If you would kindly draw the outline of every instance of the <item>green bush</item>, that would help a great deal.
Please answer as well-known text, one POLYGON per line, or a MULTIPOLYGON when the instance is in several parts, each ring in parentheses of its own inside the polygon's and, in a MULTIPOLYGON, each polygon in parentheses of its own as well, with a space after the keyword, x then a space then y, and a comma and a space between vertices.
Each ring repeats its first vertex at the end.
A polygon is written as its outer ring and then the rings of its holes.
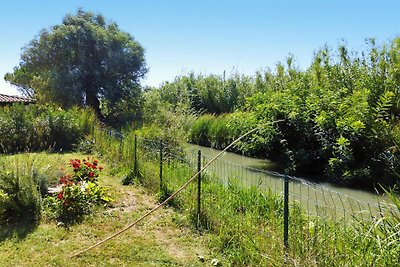
POLYGON ((72 173, 62 176, 59 181, 62 189, 54 196, 48 196, 45 201, 47 206, 59 221, 66 223, 72 223, 81 219, 83 215, 91 213, 96 206, 110 202, 111 200, 107 195, 105 191, 98 183, 99 172, 101 172, 103 168, 98 165, 98 161, 94 159, 75 160, 71 159, 69 165, 73 169, 72 173))
POLYGON ((23 151, 37 151, 50 149, 63 150, 70 150, 82 138, 86 135, 92 133, 94 127, 97 123, 94 114, 91 110, 85 109, 73 108, 69 110, 63 110, 59 108, 51 106, 34 106, 14 105, 4 110, 0 108, 0 153, 13 153, 23 151))
POLYGON ((229 120, 229 116, 227 115, 221 115, 217 117, 215 117, 215 119, 209 125, 207 134, 209 138, 211 147, 213 147, 219 149, 223 149, 227 146, 233 141, 234 137, 231 132, 228 126, 229 120))
POLYGON ((211 125, 215 120, 215 116, 209 114, 205 114, 197 118, 191 125, 190 133, 190 137, 189 140, 193 143, 200 145, 206 146, 210 146, 211 142, 209 135, 209 129, 211 125))
MULTIPOLYGON (((235 147, 246 155, 266 157, 279 163, 287 172, 316 177, 317 179, 372 189, 380 184, 393 185, 398 181, 394 172, 398 172, 400 153, 398 148, 400 103, 399 92, 400 80, 399 70, 400 58, 398 54, 400 42, 399 36, 390 43, 378 46, 374 39, 368 39, 365 52, 349 51, 345 45, 340 45, 334 54, 329 46, 316 51, 312 64, 305 70, 298 69, 295 65, 293 56, 289 56, 286 61, 277 65, 276 69, 257 72, 253 77, 235 74, 229 77, 213 75, 206 76, 190 73, 146 92, 147 104, 147 113, 154 121, 161 110, 156 107, 185 105, 198 113, 204 114, 191 123, 189 141, 197 144, 222 148, 229 142, 252 128, 278 120, 285 120, 272 126, 261 127, 259 131, 246 138, 235 147), (342 137, 349 141, 345 150, 340 151, 337 141, 342 137)), ((163 121, 158 126, 162 129, 163 121)))
POLYGON ((41 211, 41 195, 38 183, 35 178, 35 172, 25 164, 21 163, 13 168, 1 162, 0 164, 1 168, 0 173, 0 223, 10 223, 23 220, 36 220, 40 217, 41 211))

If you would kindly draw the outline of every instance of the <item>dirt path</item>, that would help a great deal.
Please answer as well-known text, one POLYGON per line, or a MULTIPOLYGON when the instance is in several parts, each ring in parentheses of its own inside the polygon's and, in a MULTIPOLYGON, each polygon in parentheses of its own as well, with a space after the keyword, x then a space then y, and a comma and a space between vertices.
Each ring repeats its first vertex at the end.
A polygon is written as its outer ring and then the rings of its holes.
MULTIPOLYGON (((164 249, 176 262, 184 266, 190 263, 190 266, 205 266, 204 259, 211 258, 208 250, 205 245, 204 237, 194 231, 187 222, 187 218, 168 207, 164 207, 156 212, 142 223, 130 230, 135 234, 145 236, 156 242, 160 248, 164 249)), ((157 202, 153 195, 150 195, 143 187, 137 186, 120 186, 119 190, 121 194, 118 201, 116 202, 115 207, 106 211, 111 213, 115 212, 125 214, 134 214, 141 215, 157 206, 157 202)))

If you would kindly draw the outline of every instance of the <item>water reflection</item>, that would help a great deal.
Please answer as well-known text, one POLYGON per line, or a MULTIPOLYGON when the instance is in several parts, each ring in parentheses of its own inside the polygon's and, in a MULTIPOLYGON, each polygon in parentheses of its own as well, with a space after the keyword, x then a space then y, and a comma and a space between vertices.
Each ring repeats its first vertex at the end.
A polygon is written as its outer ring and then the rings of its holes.
MULTIPOLYGON (((378 216, 387 209, 387 205, 390 201, 387 197, 362 190, 342 187, 328 183, 322 183, 318 184, 302 179, 294 177, 290 177, 290 199, 298 202, 310 214, 329 216, 336 219, 356 216, 366 218, 378 216)), ((271 190, 279 195, 283 190, 283 175, 269 170, 277 169, 277 165, 269 161, 252 158, 228 152, 224 152, 221 157, 207 168, 207 172, 216 176, 220 179, 222 183, 227 184, 230 179, 234 179, 237 184, 247 187, 256 186, 262 190, 271 190)), ((198 150, 202 151, 203 159, 207 162, 217 155, 221 151, 215 149, 189 144, 188 153, 193 153, 198 150)))

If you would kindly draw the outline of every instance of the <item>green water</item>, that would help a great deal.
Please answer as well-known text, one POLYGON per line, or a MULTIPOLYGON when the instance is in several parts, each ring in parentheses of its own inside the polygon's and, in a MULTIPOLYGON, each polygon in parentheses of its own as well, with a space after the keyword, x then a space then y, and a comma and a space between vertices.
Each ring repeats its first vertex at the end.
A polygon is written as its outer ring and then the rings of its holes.
MULTIPOLYGON (((399 211, 391 206, 388 197, 361 190, 343 187, 328 183, 322 183, 316 184, 301 178, 291 177, 289 187, 290 199, 297 202, 310 213, 318 215, 334 216, 337 218, 343 218, 355 216, 359 217, 368 218, 379 216, 380 212, 387 212, 393 209, 397 212, 399 211)), ((229 179, 235 178, 236 181, 244 186, 256 186, 263 190, 271 190, 278 194, 282 194, 283 188, 283 175, 269 171, 277 168, 276 164, 267 160, 263 160, 240 155, 228 152, 224 152, 219 158, 208 167, 206 172, 217 176, 223 183, 227 184, 229 179)), ((222 151, 216 149, 190 144, 188 148, 188 153, 195 154, 197 150, 201 150, 205 163, 222 151)))

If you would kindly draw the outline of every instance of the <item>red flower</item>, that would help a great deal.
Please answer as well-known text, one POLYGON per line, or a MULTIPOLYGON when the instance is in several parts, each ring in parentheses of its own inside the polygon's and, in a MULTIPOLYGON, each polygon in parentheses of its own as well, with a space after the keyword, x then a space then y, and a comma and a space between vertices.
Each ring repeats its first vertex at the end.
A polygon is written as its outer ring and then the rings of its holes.
POLYGON ((72 182, 71 180, 71 176, 70 175, 66 175, 62 177, 61 177, 59 181, 61 184, 68 184, 72 182))
POLYGON ((89 172, 89 177, 94 177, 94 172, 89 172))
POLYGON ((80 165, 80 160, 78 159, 72 160, 71 158, 70 163, 70 165, 75 169, 76 169, 80 168, 81 164, 80 165))
POLYGON ((98 168, 94 165, 88 162, 85 162, 85 165, 89 167, 89 168, 96 169, 98 168))
POLYGON ((57 199, 59 199, 59 200, 63 198, 63 192, 60 192, 59 194, 58 192, 57 199))
POLYGON ((102 171, 103 169, 103 167, 99 166, 99 170, 102 171))

